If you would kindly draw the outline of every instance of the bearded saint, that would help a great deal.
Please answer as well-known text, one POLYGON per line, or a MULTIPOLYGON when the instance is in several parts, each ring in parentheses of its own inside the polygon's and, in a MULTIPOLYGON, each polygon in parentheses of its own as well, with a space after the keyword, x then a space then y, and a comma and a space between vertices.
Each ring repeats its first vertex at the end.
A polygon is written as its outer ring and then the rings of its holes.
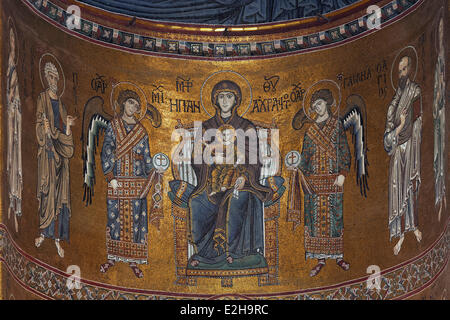
POLYGON ((446 143, 445 126, 445 111, 446 96, 445 87, 445 63, 444 36, 444 22, 441 18, 439 25, 439 53, 435 68, 433 112, 434 124, 434 159, 435 189, 435 204, 439 206, 439 221, 440 219, 444 203, 446 204, 446 193, 445 176, 446 160, 445 147, 446 143))
POLYGON ((40 236, 34 240, 36 247, 40 247, 46 237, 54 239, 59 256, 64 258, 64 251, 59 241, 69 241, 71 206, 70 190, 69 161, 73 156, 74 152, 73 136, 71 128, 75 123, 75 118, 67 115, 66 109, 58 94, 59 71, 51 61, 45 64, 44 74, 49 88, 38 96, 36 116, 37 120, 36 127, 36 134, 38 145, 38 174, 37 197, 39 204, 39 220, 40 236))
POLYGON ((421 159, 420 154, 421 147, 422 113, 421 91, 420 86, 410 79, 412 60, 409 56, 405 56, 400 59, 399 66, 399 85, 388 108, 386 126, 384 137, 384 147, 391 159, 389 173, 389 223, 390 239, 400 238, 394 249, 395 256, 399 253, 406 232, 414 232, 417 241, 421 241, 422 235, 418 227, 418 205, 417 201, 421 179, 420 174, 421 159))
POLYGON ((22 191, 23 187, 22 170, 22 155, 21 151, 22 129, 22 121, 21 104, 19 92, 19 87, 16 60, 16 40, 13 27, 10 30, 10 53, 8 61, 7 78, 7 109, 8 121, 7 130, 8 134, 7 143, 7 173, 9 184, 9 200, 8 219, 12 211, 14 215, 16 233, 18 231, 18 222, 17 217, 22 216, 22 191))

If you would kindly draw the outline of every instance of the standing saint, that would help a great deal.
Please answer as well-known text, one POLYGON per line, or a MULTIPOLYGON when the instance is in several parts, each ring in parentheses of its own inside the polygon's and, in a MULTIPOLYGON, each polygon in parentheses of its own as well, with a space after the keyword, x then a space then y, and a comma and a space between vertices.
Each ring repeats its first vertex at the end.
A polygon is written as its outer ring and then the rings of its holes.
POLYGON ((303 108, 295 114, 292 125, 295 130, 301 130, 305 124, 309 124, 303 139, 301 156, 296 150, 288 153, 285 160, 288 168, 292 173, 291 178, 288 205, 288 221, 294 222, 294 229, 300 224, 302 208, 304 212, 305 259, 317 259, 319 263, 310 270, 310 277, 317 276, 325 264, 327 259, 334 259, 339 267, 345 271, 349 270, 350 264, 344 260, 344 245, 343 241, 344 225, 344 184, 351 165, 351 156, 346 133, 349 129, 352 133, 355 158, 356 183, 359 187, 361 195, 367 198, 368 184, 368 157, 366 122, 367 122, 366 105, 363 98, 355 93, 347 97, 345 110, 341 110, 341 94, 339 86, 333 81, 327 79, 316 82, 306 93, 303 104, 303 108), (303 190, 303 204, 301 190, 303 190))
POLYGON ((351 164, 351 156, 345 132, 340 119, 331 111, 331 106, 335 101, 331 91, 327 89, 320 89, 313 93, 310 108, 312 112, 314 121, 310 126, 304 137, 300 163, 298 168, 304 176, 305 247, 305 255, 307 259, 317 259, 318 263, 310 272, 311 277, 316 276, 325 265, 326 259, 335 259, 338 266, 345 270, 350 269, 350 264, 344 260, 343 245, 343 186, 351 164))
POLYGON ((10 52, 8 60, 7 77, 7 85, 6 83, 7 96, 7 173, 9 185, 9 199, 8 218, 10 218, 11 212, 14 214, 15 229, 18 233, 18 222, 17 218, 22 215, 21 207, 22 199, 23 180, 22 171, 22 157, 21 150, 22 122, 21 105, 18 80, 17 67, 16 39, 13 27, 11 27, 9 35, 10 45, 10 52))
POLYGON ((144 92, 137 86, 129 82, 120 82, 113 85, 111 96, 111 106, 114 112, 114 116, 104 110, 104 99, 98 96, 90 98, 85 105, 83 115, 82 144, 82 157, 84 164, 84 200, 87 206, 93 203, 95 180, 95 156, 100 136, 105 134, 101 153, 102 170, 108 185, 106 194, 107 208, 106 231, 106 262, 100 265, 100 272, 105 273, 118 262, 124 262, 128 264, 136 277, 141 278, 145 275, 137 265, 148 264, 148 224, 151 223, 159 229, 160 221, 163 217, 162 175, 169 165, 169 157, 160 153, 155 155, 155 162, 150 154, 149 139, 148 133, 142 122, 145 118, 149 120, 154 128, 158 128, 161 124, 161 115, 155 107, 148 103, 144 92))
POLYGON ((391 159, 389 173, 389 221, 390 239, 400 238, 394 249, 394 255, 398 254, 404 240, 405 233, 413 231, 419 243, 422 238, 422 234, 418 228, 418 197, 421 178, 420 174, 422 115, 421 88, 410 78, 412 66, 412 58, 404 55, 399 61, 398 69, 399 75, 399 83, 393 99, 388 108, 386 126, 384 137, 384 147, 391 159))
POLYGON ((137 265, 142 264, 147 264, 148 248, 148 223, 147 194, 150 189, 154 172, 152 159, 150 152, 148 133, 136 115, 141 112, 141 98, 134 90, 122 90, 118 95, 116 110, 119 114, 108 122, 102 149, 101 157, 103 172, 108 183, 107 196, 107 229, 106 234, 107 262, 101 265, 100 270, 103 274, 118 261, 128 263, 136 277, 143 278, 143 273, 137 265))
POLYGON ((440 220, 443 207, 446 202, 445 167, 446 169, 445 142, 446 138, 445 133, 445 105, 446 101, 445 97, 446 93, 445 90, 446 86, 445 81, 445 59, 444 36, 444 21, 441 17, 438 30, 439 46, 439 52, 435 70, 434 95, 433 109, 434 127, 434 163, 435 185, 435 203, 439 208, 439 220, 440 220))
POLYGON ((40 247, 46 237, 54 239, 59 257, 64 257, 64 251, 60 244, 60 240, 69 241, 70 221, 71 211, 70 190, 69 161, 74 155, 74 145, 71 127, 75 124, 75 118, 68 115, 65 107, 58 93, 58 83, 60 75, 54 63, 46 62, 44 72, 48 88, 38 96, 36 116, 37 120, 36 127, 36 134, 38 145, 38 174, 37 197, 39 204, 39 220, 40 236, 34 240, 36 247, 40 247))

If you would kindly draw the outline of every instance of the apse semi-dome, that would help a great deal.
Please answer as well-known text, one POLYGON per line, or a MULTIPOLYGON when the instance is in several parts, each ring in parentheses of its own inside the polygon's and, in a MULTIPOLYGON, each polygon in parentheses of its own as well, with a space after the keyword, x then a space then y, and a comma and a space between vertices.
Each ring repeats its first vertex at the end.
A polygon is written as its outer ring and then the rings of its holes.
POLYGON ((81 0, 80 2, 108 11, 136 17, 162 21, 207 24, 221 24, 228 25, 255 24, 268 23, 276 21, 284 21, 296 19, 323 15, 344 8, 346 8, 355 3, 368 1, 354 0, 341 0, 337 1, 323 0, 288 0, 284 1, 252 0, 239 1, 233 0, 198 1, 188 0, 173 0, 153 1, 147 0, 125 1, 120 0, 116 1, 104 0, 81 0))
POLYGON ((347 299, 446 299, 449 288, 448 142, 447 79, 448 0, 342 0, 254 1, 217 0, 213 1, 5 0, 0 2, 1 66, 1 181, 0 260, 1 264, 0 297, 4 299, 62 299, 92 300, 113 299, 256 299, 260 300, 347 299))

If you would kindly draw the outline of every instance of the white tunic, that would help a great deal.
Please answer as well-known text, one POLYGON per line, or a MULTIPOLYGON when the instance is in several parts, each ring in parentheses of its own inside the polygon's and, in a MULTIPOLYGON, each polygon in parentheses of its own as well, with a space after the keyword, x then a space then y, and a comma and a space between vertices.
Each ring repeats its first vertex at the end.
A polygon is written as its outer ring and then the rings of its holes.
POLYGON ((443 51, 439 56, 437 61, 435 73, 434 96, 433 108, 434 128, 434 162, 435 184, 435 201, 436 205, 440 203, 445 196, 445 192, 446 188, 445 183, 445 143, 446 139, 445 130, 445 74, 445 60, 444 60, 443 51))
POLYGON ((384 142, 385 149, 391 157, 389 176, 389 220, 390 238, 398 237, 402 236, 405 232, 416 230, 418 225, 416 210, 420 181, 420 153, 421 141, 422 119, 421 91, 419 86, 408 79, 404 89, 398 88, 388 110, 384 142), (397 136, 396 130, 400 123, 400 116, 405 109, 407 110, 405 126, 397 136), (420 106, 420 115, 414 115, 414 108, 413 103, 419 99, 420 106))
POLYGON ((22 166, 21 143, 22 118, 16 67, 11 61, 8 67, 7 88, 8 98, 11 93, 12 95, 12 99, 7 101, 7 113, 8 117, 7 136, 8 136, 7 145, 8 150, 7 155, 7 171, 9 187, 9 192, 10 206, 16 215, 21 215, 22 183, 22 166), (15 75, 15 80, 13 83, 13 76, 15 75))

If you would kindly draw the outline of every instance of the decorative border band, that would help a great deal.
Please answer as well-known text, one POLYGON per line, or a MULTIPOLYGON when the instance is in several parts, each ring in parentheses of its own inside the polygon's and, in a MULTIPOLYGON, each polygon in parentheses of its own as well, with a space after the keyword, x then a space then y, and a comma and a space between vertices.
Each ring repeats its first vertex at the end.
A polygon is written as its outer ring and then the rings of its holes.
POLYGON ((66 283, 70 275, 44 263, 26 254, 12 239, 5 225, 0 224, 0 261, 4 263, 5 268, 18 284, 28 291, 44 299, 93 300, 109 300, 113 299, 142 300, 204 299, 219 299, 223 298, 246 299, 268 299, 305 300, 324 299, 371 300, 404 299, 416 294, 431 286, 444 271, 448 262, 450 243, 450 218, 445 230, 435 242, 426 250, 416 257, 388 269, 381 271, 381 281, 380 290, 372 290, 367 288, 368 277, 364 277, 327 287, 306 289, 297 291, 265 294, 237 294, 217 295, 176 293, 119 287, 84 279, 80 281, 81 289, 68 289, 66 283))
MULTIPOLYGON (((196 42, 164 39, 136 34, 105 26, 85 19, 81 19, 81 29, 70 30, 66 24, 69 14, 62 8, 48 0, 22 0, 32 11, 65 32, 91 42, 104 46, 139 54, 164 56, 175 58, 213 60, 238 60, 260 58, 269 58, 308 52, 336 46, 358 39, 377 30, 368 28, 368 14, 339 26, 315 33, 296 37, 271 41, 234 43, 196 42)), ((381 29, 408 15, 419 7, 426 0, 394 0, 381 8, 382 13, 381 20, 381 29)))

